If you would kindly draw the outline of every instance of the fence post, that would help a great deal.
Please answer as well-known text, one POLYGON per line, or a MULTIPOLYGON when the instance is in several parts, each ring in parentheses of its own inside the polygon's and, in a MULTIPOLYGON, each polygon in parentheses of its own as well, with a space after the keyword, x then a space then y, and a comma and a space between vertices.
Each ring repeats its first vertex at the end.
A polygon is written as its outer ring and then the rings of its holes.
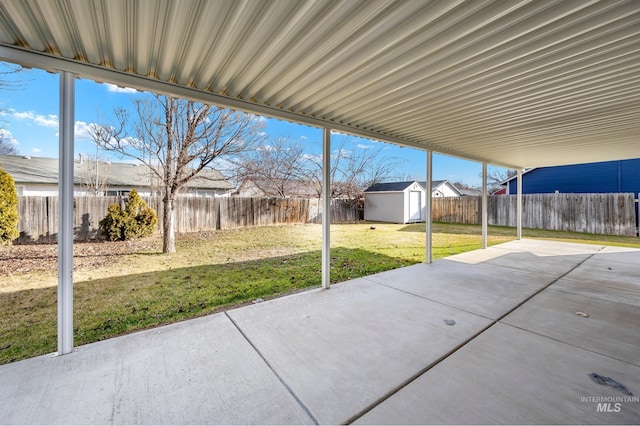
POLYGON ((640 192, 638 192, 638 198, 635 197, 634 193, 631 198, 633 199, 633 209, 636 215, 636 237, 640 237, 640 192))

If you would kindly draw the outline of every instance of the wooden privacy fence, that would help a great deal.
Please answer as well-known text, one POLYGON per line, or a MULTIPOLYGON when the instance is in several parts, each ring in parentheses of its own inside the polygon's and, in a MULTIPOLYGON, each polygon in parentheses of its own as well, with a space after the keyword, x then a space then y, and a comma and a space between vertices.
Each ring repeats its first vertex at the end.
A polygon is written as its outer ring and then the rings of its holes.
MULTIPOLYGON (((267 225, 306 223, 322 223, 322 205, 320 199, 294 199, 227 197, 222 198, 200 197, 184 197, 177 200, 175 210, 176 215, 175 220, 176 232, 182 233, 267 225)), ((57 242, 58 216, 58 198, 54 197, 20 196, 19 201, 19 243, 53 243, 57 242)), ((74 197, 74 238, 78 240, 87 240, 101 238, 99 234, 99 221, 106 216, 108 205, 115 203, 123 205, 127 197, 74 197)), ((356 201, 336 199, 331 202, 331 215, 333 223, 343 223, 356 222, 359 218, 356 201)), ((158 214, 158 231, 162 228, 162 197, 142 197, 158 214)))
MULTIPOLYGON (((527 194, 523 196, 522 226, 526 228, 581 232, 599 234, 636 236, 638 227, 638 215, 633 193, 619 193, 617 194, 527 194)), ((481 197, 447 197, 433 199, 432 204, 433 221, 454 223, 473 224, 481 224, 481 197)), ((516 195, 488 196, 488 223, 493 225, 516 227, 516 195)))

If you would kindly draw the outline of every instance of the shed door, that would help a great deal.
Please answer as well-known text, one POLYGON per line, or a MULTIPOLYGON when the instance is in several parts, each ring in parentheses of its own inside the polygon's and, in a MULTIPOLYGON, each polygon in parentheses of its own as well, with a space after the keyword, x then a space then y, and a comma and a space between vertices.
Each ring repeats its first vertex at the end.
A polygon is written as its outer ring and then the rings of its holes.
POLYGON ((421 191, 410 191, 409 208, 410 215, 409 218, 410 221, 421 221, 421 191))

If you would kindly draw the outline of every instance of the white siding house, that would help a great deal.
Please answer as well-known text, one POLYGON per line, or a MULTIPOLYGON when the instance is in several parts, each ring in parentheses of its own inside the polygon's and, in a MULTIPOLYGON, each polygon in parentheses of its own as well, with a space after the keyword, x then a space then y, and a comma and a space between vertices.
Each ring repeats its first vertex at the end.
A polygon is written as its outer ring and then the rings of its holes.
MULTIPOLYGON (((432 197, 457 197, 463 195, 457 188, 452 185, 446 180, 441 180, 437 181, 432 181, 432 197)), ((422 186, 426 188, 426 182, 421 182, 422 186)))
MULTIPOLYGON (((376 184, 368 188, 364 193, 365 200, 364 213, 364 220, 397 223, 412 223, 425 221, 426 215, 425 211, 426 197, 426 182, 407 181, 403 182, 393 182, 376 184)), ((460 192, 446 180, 444 181, 432 181, 432 197, 460 196, 460 192)))
MULTIPOLYGON (((128 163, 86 161, 81 157, 74 163, 74 192, 75 196, 94 195, 125 195, 135 188, 141 196, 147 196, 158 193, 159 189, 158 180, 150 168, 144 165, 128 163)), ((18 196, 58 196, 58 158, 19 156, 8 156, 0 155, 0 167, 11 175, 14 180, 18 196)), ((218 171, 212 169, 202 170, 198 176, 190 181, 182 192, 180 196, 216 197, 229 196, 234 186, 218 171)))

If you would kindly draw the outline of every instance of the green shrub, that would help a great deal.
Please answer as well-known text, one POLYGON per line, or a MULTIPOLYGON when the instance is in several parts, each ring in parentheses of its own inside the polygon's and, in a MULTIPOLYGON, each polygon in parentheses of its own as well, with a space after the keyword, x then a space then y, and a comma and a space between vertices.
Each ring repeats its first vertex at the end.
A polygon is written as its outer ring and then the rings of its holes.
POLYGON ((113 204, 109 206, 107 216, 100 221, 100 229, 107 239, 111 241, 128 240, 152 234, 157 224, 157 215, 155 211, 147 206, 146 202, 142 200, 134 188, 130 194, 123 210, 119 204, 113 204))
POLYGON ((0 245, 7 245, 12 243, 12 241, 19 237, 18 224, 19 217, 18 210, 18 199, 14 180, 9 174, 0 168, 0 245))

